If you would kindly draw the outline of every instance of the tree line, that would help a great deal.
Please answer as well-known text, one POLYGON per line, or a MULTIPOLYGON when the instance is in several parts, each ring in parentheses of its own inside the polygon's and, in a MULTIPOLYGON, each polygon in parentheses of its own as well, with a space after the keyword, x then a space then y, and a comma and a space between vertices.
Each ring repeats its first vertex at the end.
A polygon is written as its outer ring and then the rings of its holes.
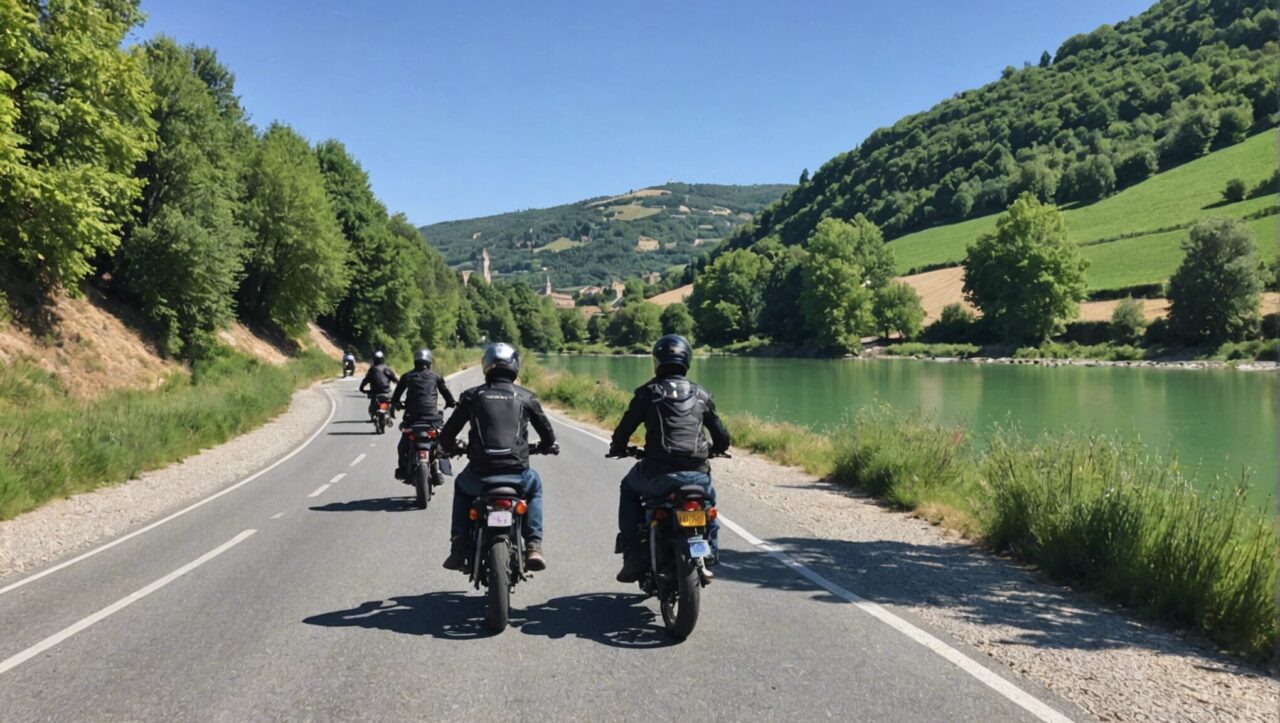
POLYGON ((7 279, 30 278, 47 294, 61 288, 73 294, 88 279, 139 307, 164 352, 192 360, 216 349, 216 332, 238 317, 295 336, 317 318, 362 349, 404 350, 414 343, 442 344, 456 337, 460 295, 455 275, 402 214, 391 214, 372 192, 366 172, 338 140, 313 145, 283 122, 255 129, 235 94, 235 77, 211 49, 186 45, 162 36, 125 49, 125 35, 141 21, 137 0, 49 3, 30 0, 0 0, 0 210, 0 256, 7 279))
POLYGON ((1006 68, 1000 79, 976 90, 962 92, 928 110, 871 133, 857 148, 832 158, 814 174, 803 173, 799 185, 729 240, 731 248, 742 248, 772 236, 786 245, 801 245, 825 217, 850 220, 860 212, 892 238, 927 227, 1002 211, 1026 192, 1047 203, 1091 202, 1146 179, 1159 171, 1193 159, 1271 125, 1280 106, 1275 80, 1280 73, 1280 16, 1266 0, 1162 0, 1136 18, 1068 38, 1051 57, 1046 51, 1037 64, 1006 68))

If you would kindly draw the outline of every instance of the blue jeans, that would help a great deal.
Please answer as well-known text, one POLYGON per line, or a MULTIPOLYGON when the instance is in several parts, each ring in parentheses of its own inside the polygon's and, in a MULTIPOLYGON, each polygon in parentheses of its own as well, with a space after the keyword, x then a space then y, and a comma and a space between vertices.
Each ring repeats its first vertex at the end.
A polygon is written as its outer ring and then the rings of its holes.
MULTIPOLYGON (((637 543, 645 521, 645 513, 641 499, 660 497, 684 485, 699 485, 705 487, 708 498, 714 507, 716 496, 710 475, 697 471, 674 472, 650 477, 643 473, 643 461, 634 465, 621 482, 618 515, 618 523, 621 545, 623 550, 637 543)), ((718 554, 718 521, 711 519, 707 535, 714 554, 718 554)))
MULTIPOLYGON (((451 536, 456 537, 465 537, 470 530, 469 510, 477 497, 482 493, 484 485, 483 478, 473 473, 468 465, 455 479, 451 527, 451 536)), ((542 482, 537 472, 530 468, 522 472, 524 495, 528 508, 522 524, 522 534, 526 542, 530 540, 541 540, 543 536, 542 517, 542 482)))

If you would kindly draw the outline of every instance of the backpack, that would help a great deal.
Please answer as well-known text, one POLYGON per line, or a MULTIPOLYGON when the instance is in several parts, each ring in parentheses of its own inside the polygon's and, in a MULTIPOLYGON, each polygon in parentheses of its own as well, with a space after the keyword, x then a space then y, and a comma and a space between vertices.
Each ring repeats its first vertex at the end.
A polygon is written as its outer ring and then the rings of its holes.
POLYGON ((664 454, 674 459, 691 460, 706 460, 709 455, 709 443, 703 431, 703 421, 707 408, 707 398, 705 393, 698 385, 683 378, 658 379, 649 385, 651 406, 649 423, 657 425, 661 449, 664 454))

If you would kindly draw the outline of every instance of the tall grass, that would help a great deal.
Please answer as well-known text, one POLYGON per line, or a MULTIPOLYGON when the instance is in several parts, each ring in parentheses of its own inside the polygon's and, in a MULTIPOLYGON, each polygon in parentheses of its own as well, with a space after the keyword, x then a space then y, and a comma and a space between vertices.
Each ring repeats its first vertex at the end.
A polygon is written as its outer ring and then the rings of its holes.
MULTIPOLYGON (((1172 623, 1197 630, 1230 650, 1256 659, 1270 656, 1277 637, 1277 565, 1280 555, 1275 517, 1248 504, 1243 485, 1221 485, 1208 494, 1195 491, 1175 462, 1134 443, 1120 442, 1103 435, 1026 438, 1014 430, 998 430, 987 447, 978 447, 962 427, 947 427, 917 414, 902 414, 881 405, 860 411, 844 429, 826 437, 797 426, 768 423, 747 414, 727 417, 735 445, 882 497, 899 508, 917 510, 989 546, 1039 566, 1047 574, 1172 623)), ((534 364, 525 375, 525 383, 547 401, 608 427, 618 422, 631 396, 608 382, 566 373, 552 374, 534 364)))
POLYGON ((280 366, 267 365, 230 351, 195 366, 190 373, 177 373, 155 390, 118 390, 88 401, 68 397, 51 376, 28 364, 18 363, 0 368, 0 519, 7 519, 56 498, 119 482, 224 441, 265 421, 286 407, 296 387, 337 370, 337 361, 311 350, 280 366))

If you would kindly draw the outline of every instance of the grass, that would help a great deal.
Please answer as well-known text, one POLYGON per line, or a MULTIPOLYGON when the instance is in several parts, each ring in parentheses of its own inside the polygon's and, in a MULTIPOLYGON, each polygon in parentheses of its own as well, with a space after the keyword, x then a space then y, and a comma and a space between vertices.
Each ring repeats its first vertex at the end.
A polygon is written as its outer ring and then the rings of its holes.
POLYGON ((311 350, 283 365, 275 367, 229 351, 184 373, 177 373, 156 390, 119 390, 89 401, 69 398, 52 377, 24 362, 0 368, 0 519, 8 519, 52 499, 123 481, 216 444, 263 423, 286 407, 295 389, 322 376, 335 373, 336 361, 311 350))
POLYGON ((1050 341, 1036 347, 1022 347, 1013 352, 1013 358, 1020 359, 1080 359, 1114 361, 1133 361, 1146 359, 1147 351, 1137 346, 1107 343, 1087 345, 1076 342, 1054 342, 1050 341))
POLYGON ((612 220, 621 221, 633 221, 663 212, 661 208, 652 208, 633 203, 629 204, 611 206, 605 209, 605 215, 612 220))
MULTIPOLYGON (((1246 503, 1244 479, 1237 485, 1220 485, 1209 494, 1198 493, 1181 474, 1176 460, 1161 457, 1142 445, 1118 442, 1104 435, 1055 435, 1029 440, 1015 430, 1000 430, 988 447, 979 448, 963 428, 942 426, 923 416, 899 414, 884 406, 864 409, 843 429, 826 436, 792 425, 766 423, 749 415, 730 415, 727 420, 735 445, 837 482, 861 488, 903 509, 914 510, 999 551, 1036 565, 1046 574, 1170 623, 1194 629, 1232 651, 1257 660, 1272 656, 1277 637, 1276 567, 1280 556, 1275 517, 1246 503)), ((524 382, 547 401, 566 408, 577 417, 608 427, 617 423, 631 396, 609 383, 530 365, 524 382)))
MULTIPOLYGON (((1064 209, 1070 239, 1083 244, 1187 224, 1208 216, 1241 217, 1275 205, 1279 197, 1274 194, 1227 205, 1218 205, 1227 180, 1236 177, 1244 179, 1251 187, 1272 174, 1278 162, 1274 130, 1269 129, 1246 140, 1160 174, 1093 204, 1064 209)), ((959 263, 964 257, 965 247, 981 234, 994 228, 996 218, 994 214, 954 224, 934 227, 900 237, 891 242, 900 274, 912 269, 940 264, 959 263)), ((1274 241, 1276 235, 1273 229, 1267 237, 1274 241)), ((1096 265, 1090 269, 1091 274, 1099 272, 1096 265)))
POLYGON ((541 247, 533 250, 534 254, 548 251, 550 252, 559 252, 584 245, 582 241, 577 241, 561 236, 541 247))
POLYGON ((982 349, 978 346, 973 344, 957 343, 936 343, 904 342, 885 347, 881 352, 884 356, 903 357, 954 358, 966 358, 977 356, 982 349))

